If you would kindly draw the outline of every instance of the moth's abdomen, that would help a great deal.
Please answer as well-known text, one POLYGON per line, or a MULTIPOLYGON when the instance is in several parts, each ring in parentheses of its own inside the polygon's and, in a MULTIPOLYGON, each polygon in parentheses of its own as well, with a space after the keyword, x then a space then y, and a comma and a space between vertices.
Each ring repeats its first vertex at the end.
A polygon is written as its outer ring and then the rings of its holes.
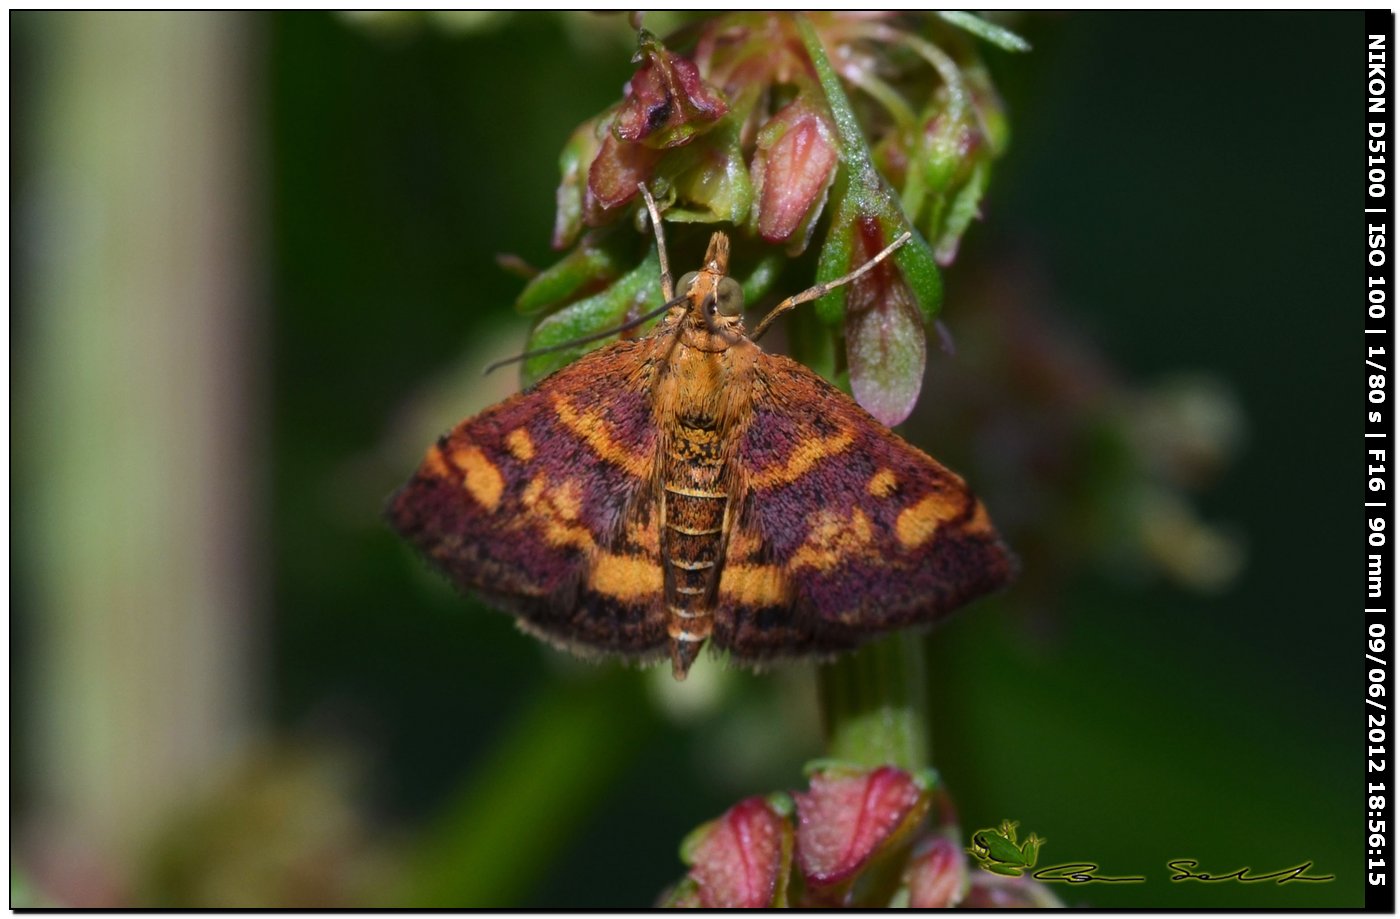
POLYGON ((677 677, 682 679, 714 627, 714 607, 728 514, 729 497, 724 485, 722 453, 718 433, 714 428, 679 425, 673 430, 663 472, 664 526, 660 541, 673 668, 677 677))

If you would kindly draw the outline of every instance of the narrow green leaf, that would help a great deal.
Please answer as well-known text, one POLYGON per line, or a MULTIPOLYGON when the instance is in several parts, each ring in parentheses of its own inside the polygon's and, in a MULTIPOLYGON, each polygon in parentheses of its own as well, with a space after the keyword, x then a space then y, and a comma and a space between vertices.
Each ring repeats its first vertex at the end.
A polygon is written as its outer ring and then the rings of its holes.
POLYGON ((946 21, 1005 50, 1015 52, 1023 52, 1031 50, 1029 42, 1007 29, 966 11, 940 11, 939 16, 946 21))
MULTIPOLYGON (((526 351, 550 347, 593 334, 621 324, 629 318, 661 303, 659 261, 653 248, 637 267, 604 291, 574 303, 543 319, 532 331, 526 351)), ((535 357, 526 361, 522 370, 522 384, 529 386, 594 349, 615 339, 603 339, 535 357)))
POLYGON ((532 279, 521 292, 514 305, 517 312, 527 316, 542 312, 576 297, 581 291, 613 281, 626 270, 624 250, 631 247, 617 244, 623 240, 621 234, 610 234, 611 238, 606 240, 588 236, 570 253, 532 279))
POLYGON ((805 47, 812 61, 836 126, 842 161, 849 175, 848 193, 856 194, 860 210, 873 214, 893 200, 893 194, 874 166, 868 145, 859 122, 839 80, 827 57, 819 36, 805 16, 797 15, 796 21, 805 47))

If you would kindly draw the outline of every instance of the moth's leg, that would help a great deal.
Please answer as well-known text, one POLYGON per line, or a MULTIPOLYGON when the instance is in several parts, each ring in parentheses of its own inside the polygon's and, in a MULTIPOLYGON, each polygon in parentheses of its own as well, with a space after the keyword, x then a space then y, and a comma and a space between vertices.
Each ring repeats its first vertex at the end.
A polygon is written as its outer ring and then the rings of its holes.
POLYGON ((757 340, 777 317, 798 305, 821 297, 830 291, 857 279, 887 257, 912 238, 912 234, 906 231, 888 246, 858 268, 843 276, 814 286, 781 302, 760 322, 750 339, 757 340))
POLYGON ((639 183, 637 186, 645 201, 655 235, 660 266, 660 276, 663 300, 667 302, 671 301, 674 295, 673 283, 668 260, 661 217, 653 197, 644 183, 639 183))

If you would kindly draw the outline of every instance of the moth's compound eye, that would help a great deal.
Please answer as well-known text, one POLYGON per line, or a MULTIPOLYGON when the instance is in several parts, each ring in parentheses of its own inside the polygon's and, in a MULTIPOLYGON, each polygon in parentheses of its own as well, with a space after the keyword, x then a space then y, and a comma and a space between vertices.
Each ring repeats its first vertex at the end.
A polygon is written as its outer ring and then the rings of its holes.
POLYGON ((688 294, 692 285, 698 276, 698 271, 691 271, 681 276, 681 277, 675 288, 677 296, 684 296, 688 294))
POLYGON ((732 278, 727 276, 720 279, 716 293, 717 305, 720 313, 726 316, 737 316, 742 312, 744 303, 742 288, 739 282, 732 278))

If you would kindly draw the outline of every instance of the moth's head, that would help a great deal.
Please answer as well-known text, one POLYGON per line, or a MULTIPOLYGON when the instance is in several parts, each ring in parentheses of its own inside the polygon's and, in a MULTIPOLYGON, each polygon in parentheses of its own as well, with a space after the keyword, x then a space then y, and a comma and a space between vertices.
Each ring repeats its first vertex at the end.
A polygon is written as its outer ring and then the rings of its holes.
POLYGON ((695 325, 714 334, 742 327, 743 293, 740 283, 727 275, 729 256, 729 240, 723 232, 715 232, 710 241, 702 268, 682 275, 676 287, 676 294, 687 297, 687 313, 695 325))

